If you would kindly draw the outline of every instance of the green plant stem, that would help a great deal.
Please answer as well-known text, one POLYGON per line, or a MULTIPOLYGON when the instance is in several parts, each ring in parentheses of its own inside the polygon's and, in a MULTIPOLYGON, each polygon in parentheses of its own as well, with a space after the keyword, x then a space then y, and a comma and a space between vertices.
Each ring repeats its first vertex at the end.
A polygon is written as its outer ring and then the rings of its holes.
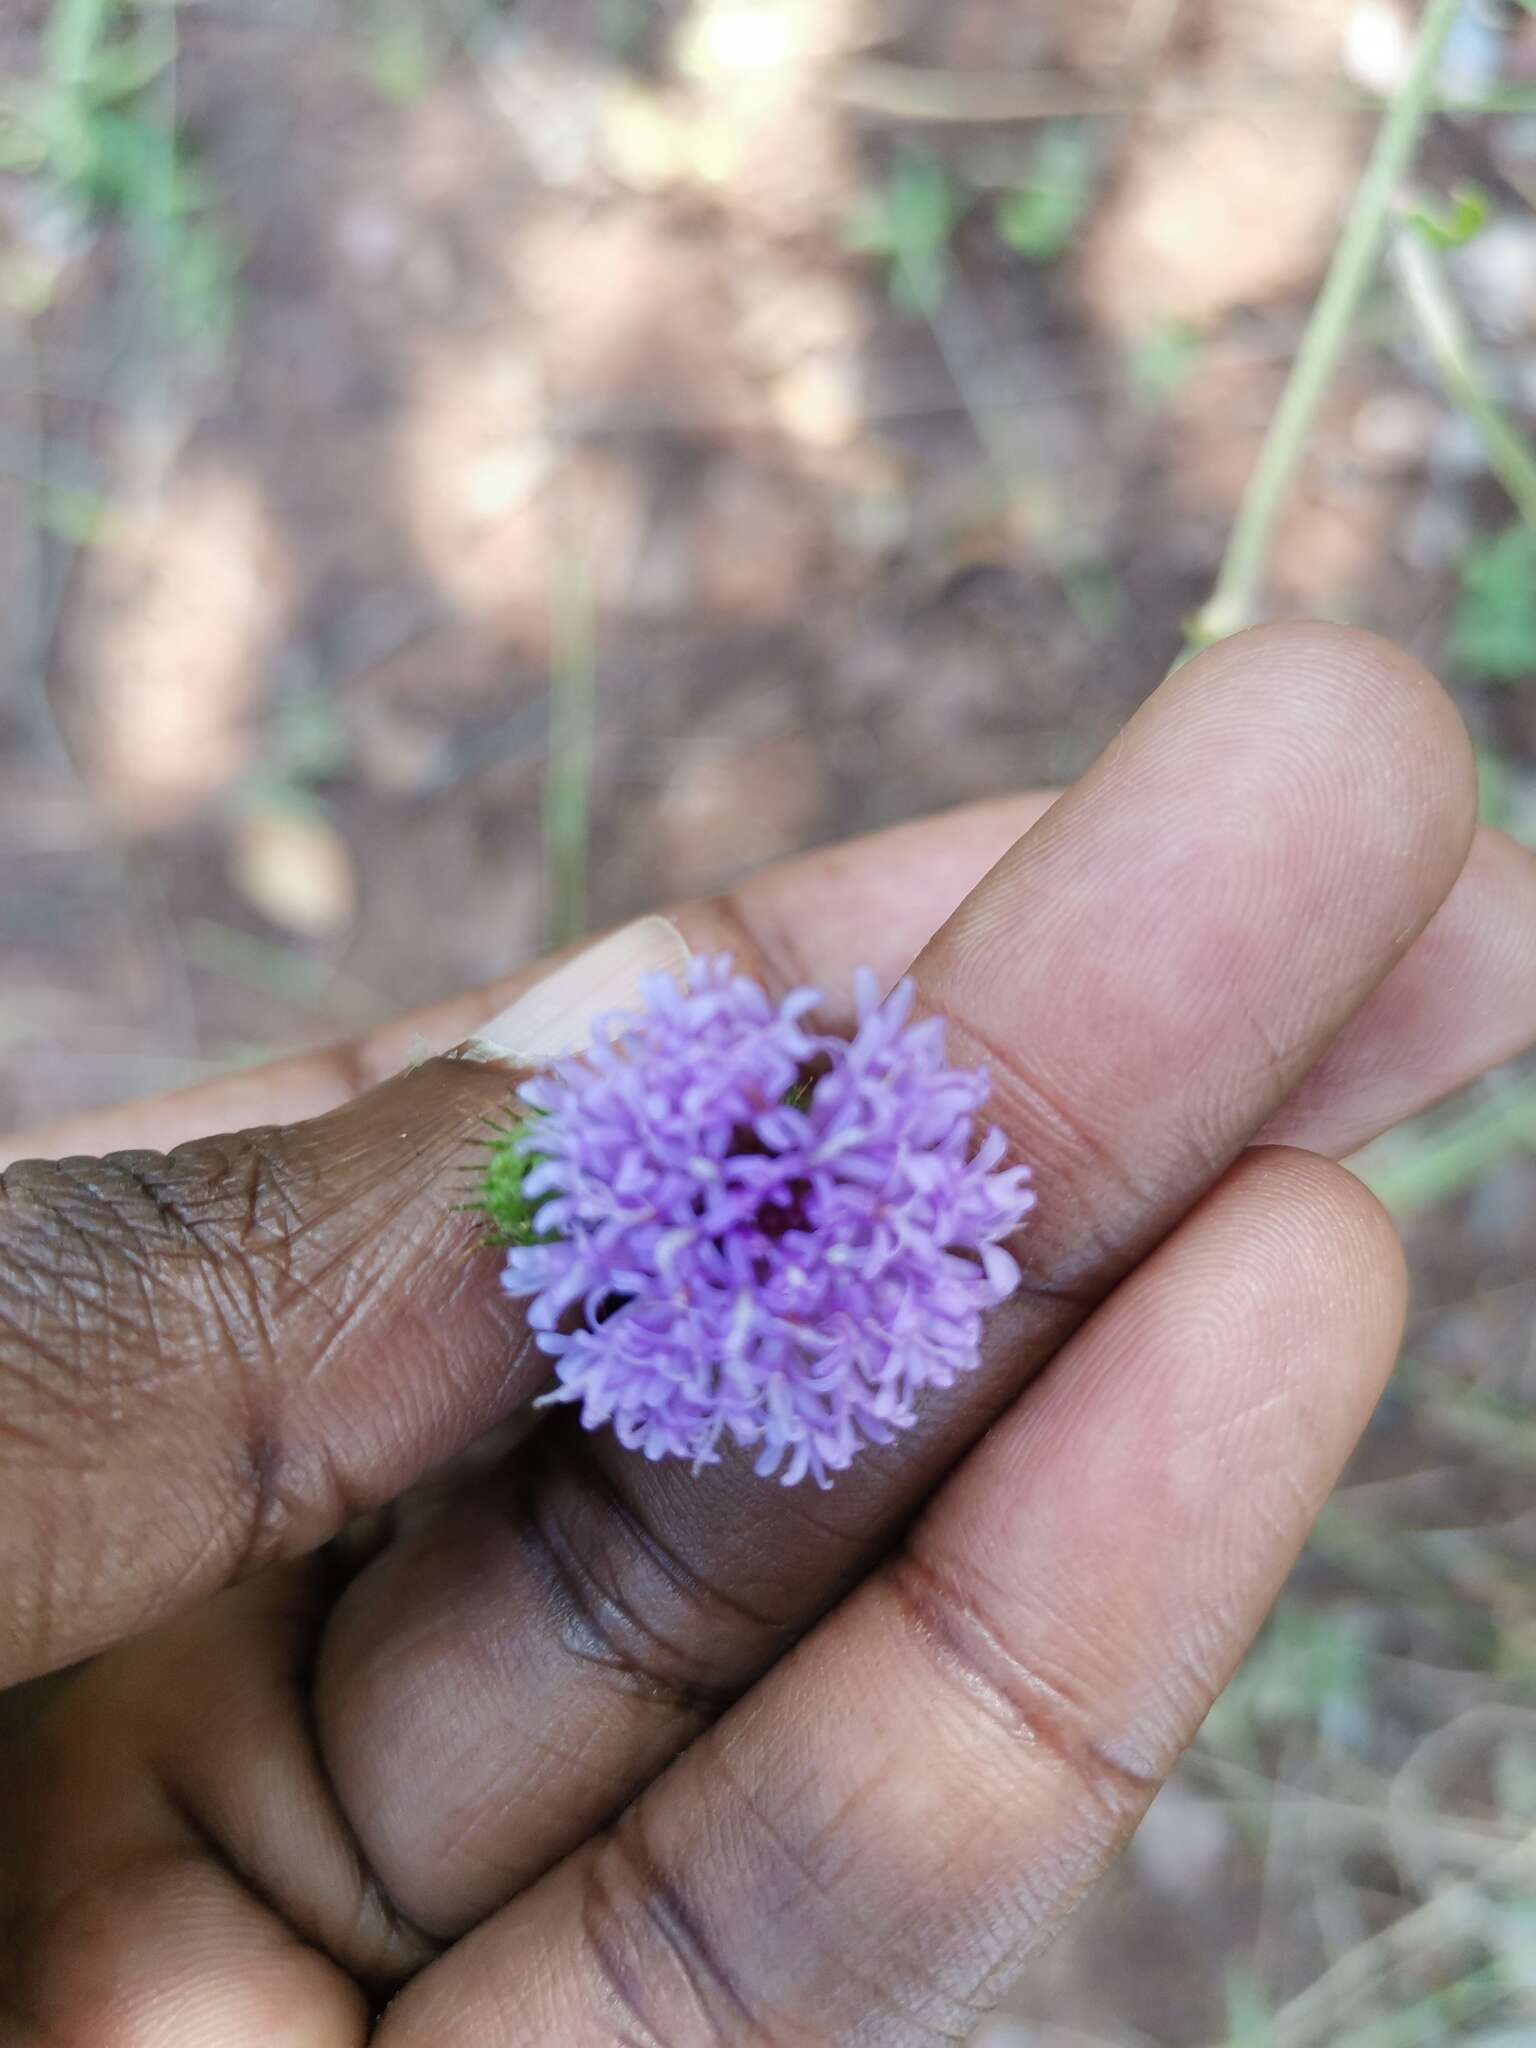
POLYGON ((1486 1923, 1489 1899, 1495 1886, 1525 1889, 1536 1875, 1536 1840, 1526 1840, 1489 1859, 1477 1876, 1450 1886, 1340 1957, 1322 1976, 1275 2014, 1265 2038, 1266 2048, 1327 2048, 1345 2038, 1342 2028, 1352 2020, 1360 2001, 1373 1995, 1399 1965, 1410 1964, 1420 1976, 1437 1962, 1453 1966, 1468 1945, 1476 1941, 1486 1923))
POLYGON ((76 88, 88 76, 92 61, 118 10, 118 0, 59 0, 49 17, 44 43, 46 68, 51 81, 64 89, 76 88))
POLYGON ((589 817, 594 737, 595 655, 594 599, 586 563, 568 559, 557 566, 551 604, 550 724, 544 810, 547 893, 547 937, 554 948, 566 945, 583 934, 587 925, 589 817))
POLYGON ((1292 480, 1378 264, 1396 190, 1413 161, 1424 126, 1433 111, 1440 58, 1462 0, 1427 0, 1409 72, 1381 127, 1374 150, 1244 498, 1212 597, 1192 624, 1191 647, 1206 646, 1253 623, 1259 614, 1275 528, 1292 480))
POLYGON ((1412 228, 1398 228, 1392 239, 1391 260, 1406 303, 1448 397, 1471 419, 1479 434, 1490 465, 1526 523, 1536 529, 1536 450, 1503 412, 1488 390, 1469 327, 1446 279, 1442 265, 1412 228))
MULTIPOLYGON (((1370 113, 1382 110, 1382 95, 1346 85, 1331 89, 1311 79, 1210 82, 1198 77, 1178 76, 1151 88, 1131 77, 1104 87, 1086 88, 1057 72, 964 72, 870 60, 851 65, 835 87, 839 103, 867 120, 942 126, 1025 126, 1071 118, 1110 119, 1148 113, 1167 118, 1224 113, 1252 115, 1274 108, 1370 113)), ((1503 86, 1473 95, 1435 90, 1430 96, 1431 109, 1465 117, 1536 113, 1536 93, 1528 86, 1503 86)))
POLYGON ((1496 1163, 1522 1150, 1536 1150, 1536 1078, 1518 1080, 1480 1096, 1467 1108, 1427 1126, 1414 1125, 1390 1135, 1358 1160, 1360 1173, 1380 1201, 1400 1218, 1461 1193, 1496 1163))

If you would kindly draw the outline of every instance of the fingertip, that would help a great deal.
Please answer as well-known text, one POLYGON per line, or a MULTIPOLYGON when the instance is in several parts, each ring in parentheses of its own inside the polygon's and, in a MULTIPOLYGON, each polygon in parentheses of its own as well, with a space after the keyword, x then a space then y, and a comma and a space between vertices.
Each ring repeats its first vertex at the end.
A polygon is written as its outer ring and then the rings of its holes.
POLYGON ((1234 1170, 1233 1180, 1262 1190, 1267 1206, 1293 1220, 1297 1241, 1293 1248, 1298 1260, 1330 1276, 1349 1268, 1350 1277, 1372 1275, 1377 1283, 1377 1305, 1400 1319, 1406 1308, 1410 1279, 1405 1250, 1396 1222, 1380 1200, 1361 1178, 1337 1161, 1295 1146, 1276 1144, 1253 1147, 1234 1170))
MULTIPOLYGON (((1248 1151, 1210 1201, 1241 1232, 1230 1244, 1236 1272, 1242 1262, 1269 1273, 1278 1323, 1290 1318, 1297 1330, 1329 1331, 1332 1370, 1313 1374, 1303 1398, 1310 1435, 1348 1448, 1363 1432, 1397 1361, 1408 1311, 1411 1284, 1405 1249, 1395 1221, 1376 1195, 1347 1167, 1310 1151, 1268 1144, 1248 1151)), ((1252 1354, 1255 1370, 1286 1371, 1285 1362, 1259 1345, 1252 1354)))
POLYGON ((1264 1129, 1266 1139, 1341 1158, 1536 1044, 1536 858, 1520 844, 1485 826, 1476 831, 1468 858, 1446 901, 1406 958, 1370 997, 1264 1129))
POLYGON ((1320 623, 1263 627, 1212 648, 1158 690, 1094 767, 988 877, 924 952, 916 970, 924 999, 984 1047, 998 1085, 998 1120, 1057 1187, 1077 1185, 1082 1152, 1093 1154, 1094 1201, 1055 1206, 1078 1242, 1082 1217, 1140 1209, 1174 1178, 1215 1171, 1266 1123, 1441 909, 1464 867, 1475 828, 1475 765, 1463 723, 1440 684, 1410 656, 1371 634, 1320 623))
POLYGON ((1326 747, 1334 774, 1353 781, 1355 799, 1395 834, 1399 852, 1422 852, 1442 893, 1461 869, 1477 825, 1477 762, 1461 712, 1436 676, 1405 649, 1368 630, 1319 621, 1301 620, 1257 627, 1208 649, 1180 677, 1184 690, 1211 691, 1230 700, 1234 716, 1279 721, 1320 756, 1326 747))

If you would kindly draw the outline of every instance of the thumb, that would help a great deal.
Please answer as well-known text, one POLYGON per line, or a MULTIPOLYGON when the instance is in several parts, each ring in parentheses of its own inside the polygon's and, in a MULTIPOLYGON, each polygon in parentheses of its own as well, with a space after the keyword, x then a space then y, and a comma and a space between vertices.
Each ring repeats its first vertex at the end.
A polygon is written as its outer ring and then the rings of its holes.
POLYGON ((561 966, 471 1040, 313 1121, 197 1141, 171 1152, 19 1163, 0 1178, 0 1686, 71 1661, 212 1592, 258 1564, 315 1548, 357 1512, 381 1504, 528 1398, 546 1374, 466 1209, 487 1120, 506 1108, 517 1074, 584 1044, 598 1016, 632 1003, 642 975, 682 969, 689 954, 676 926, 652 916, 613 935, 561 966))

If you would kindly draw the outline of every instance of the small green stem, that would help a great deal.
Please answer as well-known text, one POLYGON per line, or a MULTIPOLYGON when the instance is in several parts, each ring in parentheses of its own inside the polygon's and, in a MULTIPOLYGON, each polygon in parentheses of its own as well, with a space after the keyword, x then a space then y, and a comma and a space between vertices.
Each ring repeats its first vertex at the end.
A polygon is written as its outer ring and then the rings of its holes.
POLYGON ((1471 419, 1479 434, 1489 463, 1526 523, 1536 529, 1536 451, 1494 400, 1484 379, 1471 332, 1434 253, 1412 229, 1400 228, 1393 237, 1391 257, 1403 296, 1448 397, 1471 419))
POLYGON ((1434 109, 1440 59, 1463 0, 1427 0, 1409 72, 1381 127, 1377 142, 1244 498, 1213 595, 1191 625, 1192 647, 1206 646, 1253 623, 1259 615, 1275 528, 1296 470, 1378 264, 1396 190, 1413 161, 1424 126, 1434 109))
POLYGON ((58 0, 49 18, 44 40, 45 61, 50 81, 66 92, 77 92, 90 73, 94 61, 119 10, 118 0, 58 0))
POLYGON ((547 889, 547 933, 550 946, 560 947, 583 935, 587 927, 590 788, 593 770, 595 671, 596 665, 594 603, 590 572, 585 561, 568 560, 558 563, 551 600, 550 724, 544 807, 547 889))

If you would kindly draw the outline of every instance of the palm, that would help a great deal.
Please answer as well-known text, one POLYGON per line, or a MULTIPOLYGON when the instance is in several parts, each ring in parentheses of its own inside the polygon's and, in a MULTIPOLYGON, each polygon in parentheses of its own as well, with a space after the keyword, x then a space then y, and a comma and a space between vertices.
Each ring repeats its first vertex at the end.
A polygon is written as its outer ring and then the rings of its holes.
MULTIPOLYGON (((1500 841, 1482 840, 1430 934, 1396 966, 1459 874, 1471 825, 1466 754, 1446 704, 1416 672, 1367 642, 1308 633, 1262 637, 1219 652, 1162 694, 1081 788, 1017 847, 1045 800, 1022 799, 789 866, 679 920, 695 951, 727 945, 766 981, 844 988, 859 961, 894 979, 916 955, 921 996, 994 1071, 997 1115, 1043 1190, 1020 1300, 995 1320, 983 1373, 929 1408, 913 1438, 866 1459, 829 1494, 779 1492, 731 1463, 701 1476, 641 1463, 557 1419, 339 1552, 282 1562, 96 1663, 43 1719, 7 1816, 21 2042, 351 2045, 407 1979, 375 2036, 384 2046, 954 2040, 1130 1829, 1260 1618, 1390 1366, 1401 1313, 1401 1266, 1387 1225, 1358 1184, 1326 1161, 1516 1046, 1532 1028, 1531 870, 1500 841)), ((311 1466, 341 1503, 384 1499, 374 1409, 398 1386, 410 1433, 424 1373, 412 1322, 385 1341, 373 1387, 340 1356, 319 1407, 296 1407, 328 1444, 319 1462, 298 1430, 257 1555, 282 1557, 325 1533, 311 1466)), ((538 1365, 501 1341, 455 1427, 462 1443, 537 1390, 538 1365)), ((438 1262, 431 1342, 477 1355, 485 1289, 438 1262)), ((282 1118, 348 1092, 341 1070, 297 1061, 236 1113, 282 1118)), ((217 1125, 228 1106, 211 1096, 92 1130, 95 1146, 217 1125)), ((475 1028, 485 995, 441 1008, 424 1027, 444 1045, 475 1028)), ((448 1205, 446 1166, 412 1211, 435 1247, 448 1205)), ((406 1027, 363 1054, 363 1069, 398 1065, 406 1027)), ((449 1441, 437 1416, 413 1452, 417 1471, 449 1441)), ((323 1270, 347 1266, 344 1213, 323 1270)))

